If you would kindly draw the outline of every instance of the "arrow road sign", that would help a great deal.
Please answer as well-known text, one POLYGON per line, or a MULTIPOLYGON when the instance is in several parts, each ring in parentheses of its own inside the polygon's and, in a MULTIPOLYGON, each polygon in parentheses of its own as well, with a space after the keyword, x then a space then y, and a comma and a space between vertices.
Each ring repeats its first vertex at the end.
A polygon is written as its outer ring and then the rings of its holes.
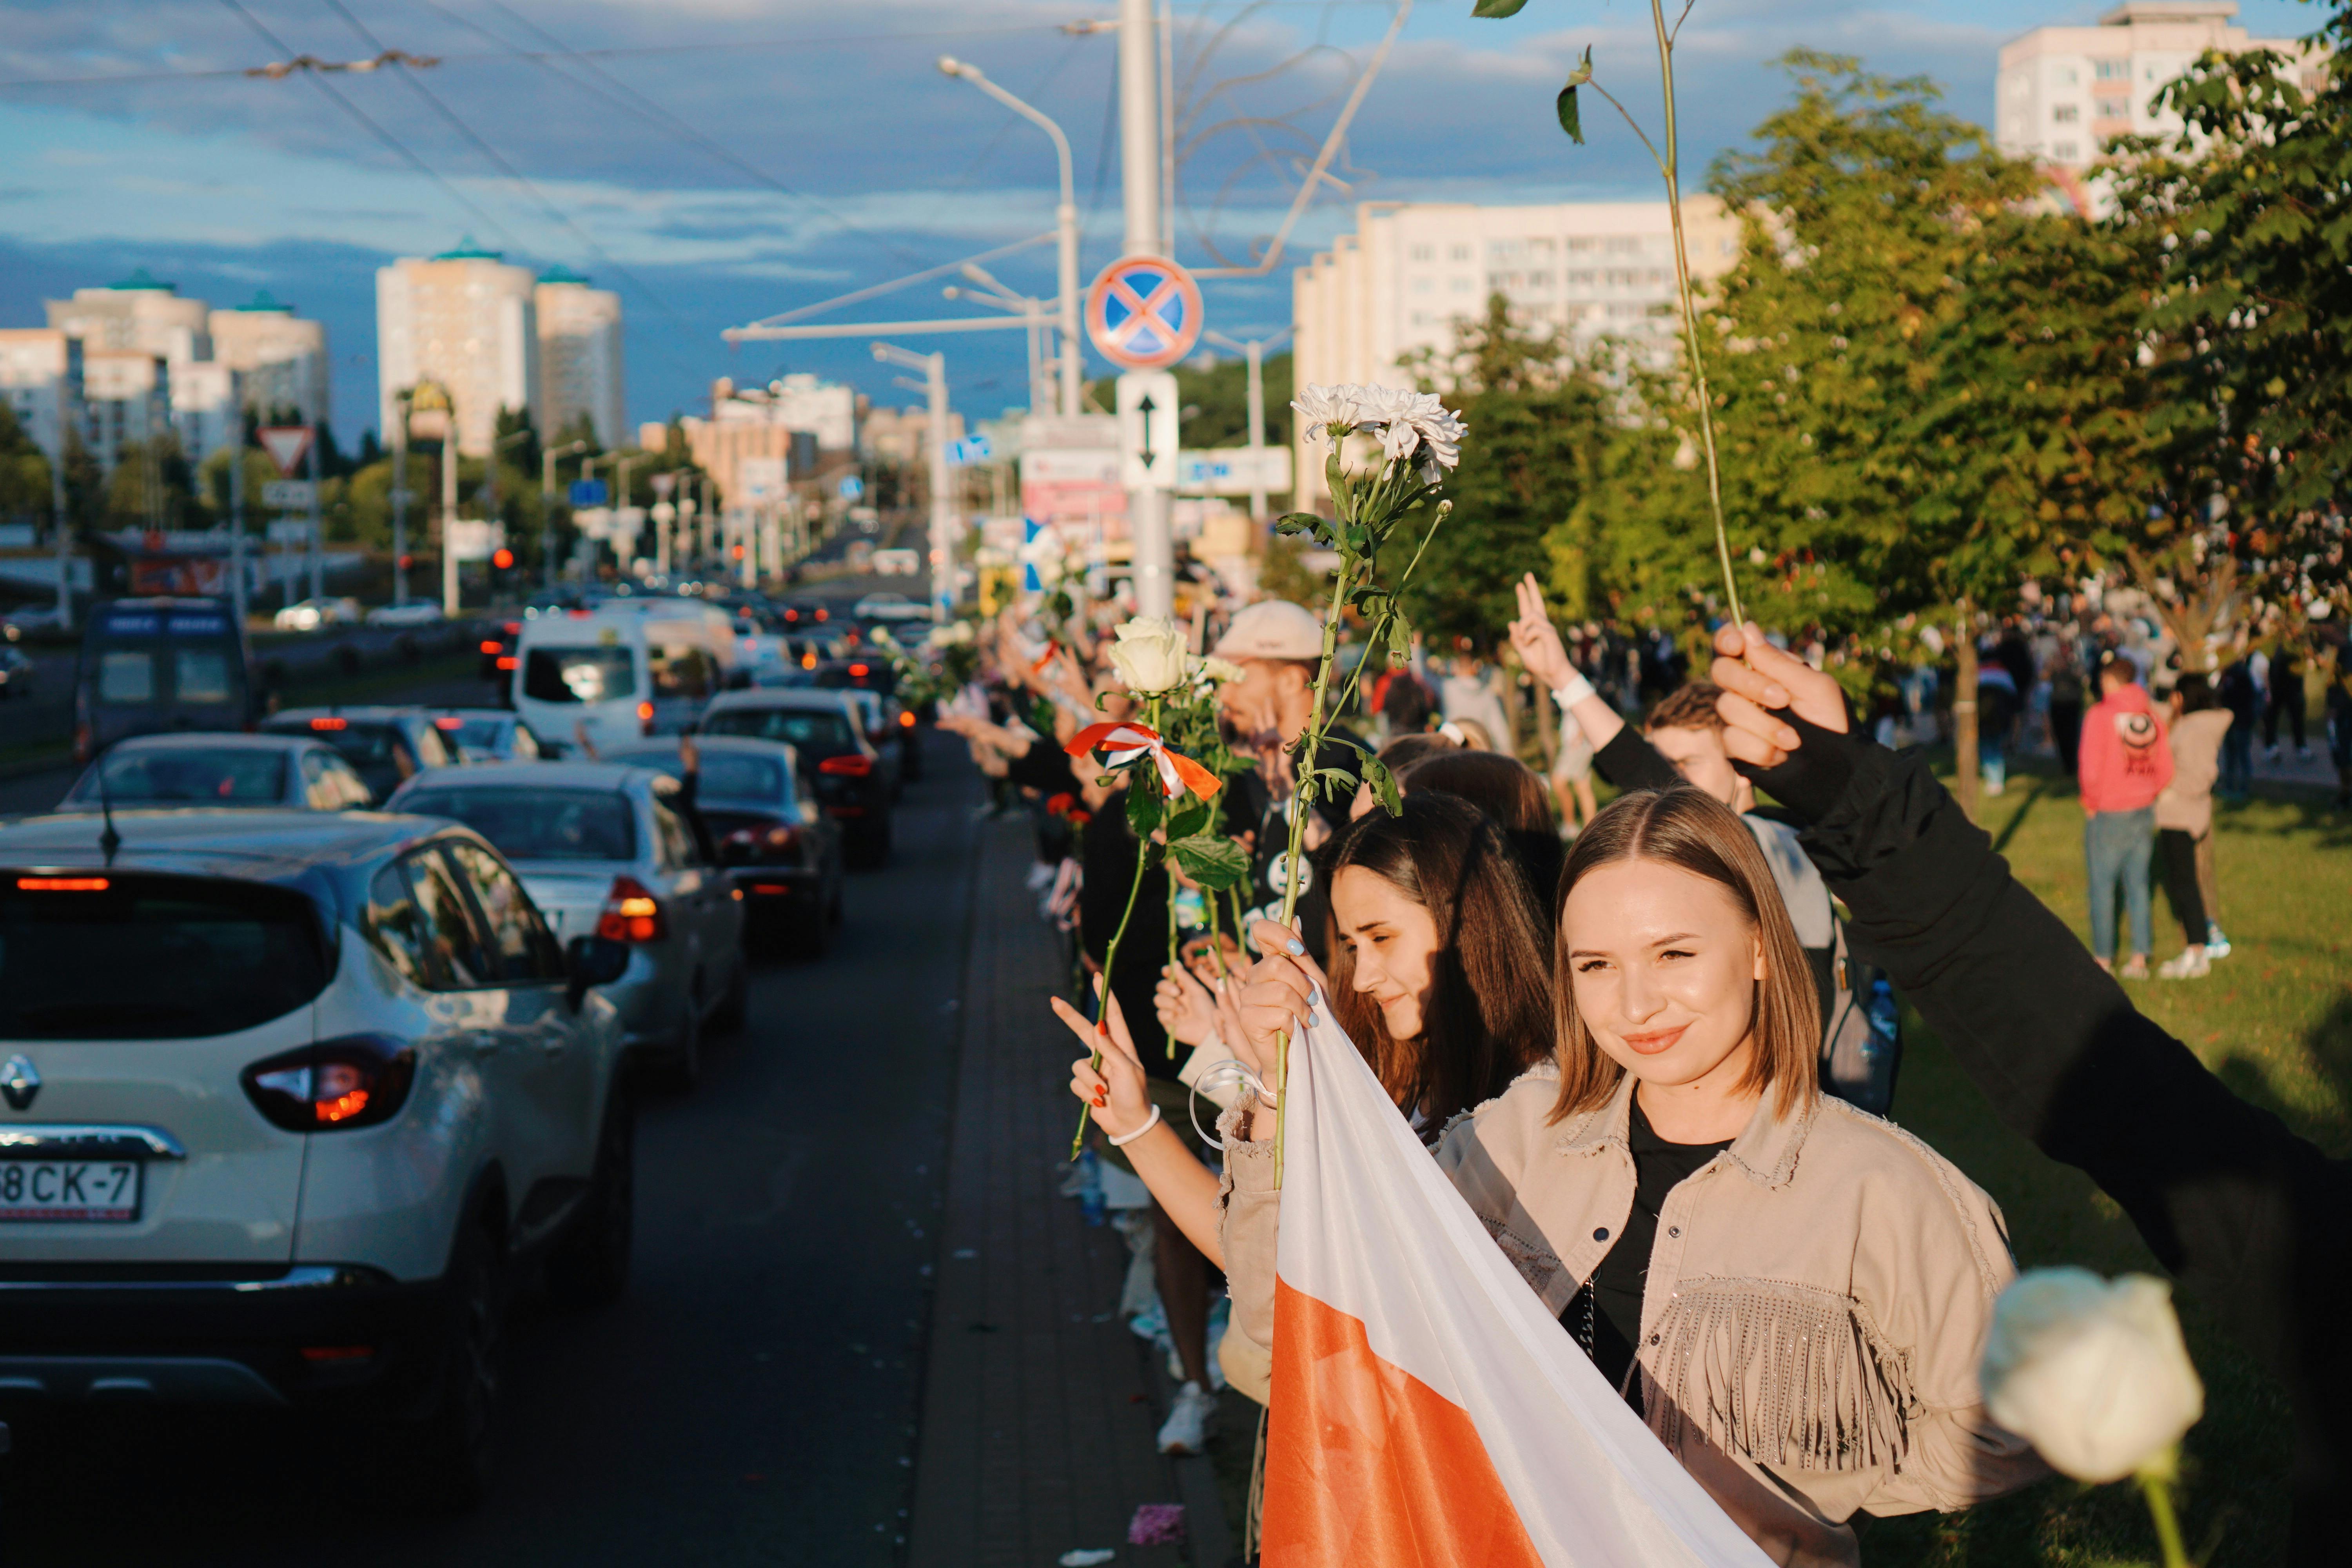
POLYGON ((1175 363, 1192 351, 1204 323, 1200 288, 1185 269, 1168 258, 1149 255, 1125 257, 1103 269, 1089 289, 1085 315, 1090 341, 1107 359, 1127 370, 1156 370, 1175 363))
POLYGON ((1117 378, 1117 406, 1119 424, 1123 484, 1129 489, 1171 489, 1175 483, 1179 454, 1180 397, 1174 374, 1164 372, 1131 372, 1117 378))
POLYGON ((258 440, 283 477, 290 479, 294 478, 310 447, 313 437, 313 427, 307 426, 265 426, 257 430, 258 440))

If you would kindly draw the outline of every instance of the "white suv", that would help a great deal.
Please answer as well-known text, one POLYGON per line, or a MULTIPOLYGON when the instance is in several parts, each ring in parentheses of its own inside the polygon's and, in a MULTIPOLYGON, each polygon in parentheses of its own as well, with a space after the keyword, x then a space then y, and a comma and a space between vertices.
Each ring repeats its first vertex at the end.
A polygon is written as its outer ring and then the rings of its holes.
POLYGON ((482 1495, 504 1302, 525 1268, 541 1268, 558 1299, 601 1304, 625 1288, 631 1239, 633 1125, 616 1011, 591 988, 619 976, 626 949, 591 936, 560 948, 513 872, 478 836, 446 822, 387 815, 192 811, 36 817, 0 826, 0 1394, 67 1402, 126 1397, 341 1410, 384 1423, 413 1496, 460 1507, 482 1495))

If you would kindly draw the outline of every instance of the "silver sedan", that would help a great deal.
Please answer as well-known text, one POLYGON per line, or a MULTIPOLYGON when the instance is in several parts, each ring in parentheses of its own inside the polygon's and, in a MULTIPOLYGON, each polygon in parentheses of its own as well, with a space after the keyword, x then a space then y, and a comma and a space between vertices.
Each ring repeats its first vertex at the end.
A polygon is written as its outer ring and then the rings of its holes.
POLYGON ((306 737, 223 732, 185 732, 131 737, 117 742, 82 773, 57 808, 66 812, 97 812, 109 805, 117 808, 223 808, 344 810, 369 806, 373 794, 350 763, 330 746, 306 737))
POLYGON ((730 1033, 742 1024, 747 994, 740 896, 717 867, 677 781, 647 769, 594 762, 560 762, 502 768, 428 768, 400 787, 385 809, 454 819, 478 830, 506 856, 562 942, 590 933, 625 943, 632 954, 625 973, 602 991, 618 1008, 630 1049, 656 1062, 681 1088, 697 1080, 704 1033, 730 1033))

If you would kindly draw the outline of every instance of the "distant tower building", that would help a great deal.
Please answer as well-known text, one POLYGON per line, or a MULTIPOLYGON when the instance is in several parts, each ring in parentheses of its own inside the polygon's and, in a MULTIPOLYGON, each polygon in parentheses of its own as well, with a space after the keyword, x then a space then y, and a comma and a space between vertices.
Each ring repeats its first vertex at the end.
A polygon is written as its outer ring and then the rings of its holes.
POLYGON ((2156 105, 2157 95, 2210 47, 2231 55, 2263 48, 2278 50, 2310 72, 2320 68, 2294 39, 2254 37, 2231 22, 2239 9, 2233 0, 2127 0, 2102 16, 2096 26, 2056 26, 2039 27, 2004 45, 1999 53, 1995 122, 1997 146, 2005 155, 2035 160, 2064 174, 2093 164, 2107 139, 2129 133, 2177 134, 2183 125, 2179 116, 2156 105))
POLYGON ((170 366, 169 385, 170 420, 184 455, 199 465, 215 450, 236 444, 243 433, 243 413, 248 403, 243 374, 218 360, 183 362, 170 366))
POLYGON ((156 280, 142 267, 126 279, 108 286, 77 289, 71 300, 45 301, 48 326, 82 340, 87 350, 136 350, 177 363, 212 358, 209 306, 203 300, 178 297, 174 284, 156 280))
POLYGON ((425 379, 446 386, 457 406, 459 450, 478 457, 489 451, 500 409, 529 410, 541 431, 549 430, 541 389, 534 280, 529 269, 502 262, 499 253, 479 249, 467 238, 457 248, 429 258, 407 258, 379 269, 377 276, 380 405, 383 426, 389 431, 399 419, 399 395, 425 379))
POLYGON ((557 265, 541 275, 534 291, 544 418, 540 429, 550 439, 584 413, 601 447, 610 449, 625 445, 626 429, 621 300, 616 293, 588 287, 589 280, 557 265))
POLYGON ((265 289, 247 304, 209 312, 209 327, 215 360, 241 376, 243 405, 266 417, 278 410, 294 409, 305 423, 322 424, 331 418, 331 363, 324 323, 297 318, 293 306, 278 301, 265 289))
POLYGON ((81 438, 102 469, 112 471, 126 443, 149 441, 171 429, 172 363, 162 355, 133 348, 86 348, 83 354, 83 402, 85 419, 81 438))

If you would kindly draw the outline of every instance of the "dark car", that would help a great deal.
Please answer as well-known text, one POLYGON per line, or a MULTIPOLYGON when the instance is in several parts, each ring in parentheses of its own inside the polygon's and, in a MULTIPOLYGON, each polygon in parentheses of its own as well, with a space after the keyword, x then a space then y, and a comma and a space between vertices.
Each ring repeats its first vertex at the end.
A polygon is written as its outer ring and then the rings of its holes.
POLYGON ((355 770, 379 801, 388 800, 403 783, 425 768, 451 765, 461 760, 443 737, 428 710, 404 707, 339 707, 331 709, 295 709, 273 715, 259 726, 264 733, 308 734, 334 747, 355 770))
POLYGON ((513 672, 518 667, 516 647, 523 624, 520 618, 509 618, 482 622, 480 626, 478 675, 482 680, 497 683, 502 689, 510 685, 513 672))
MULTIPOLYGON (((697 797, 699 814, 716 845, 720 868, 743 901, 746 945, 761 949, 780 942, 809 957, 823 957, 842 918, 844 837, 840 825, 811 800, 801 780, 798 754, 789 743, 732 736, 698 736, 697 797)), ((604 760, 650 769, 681 779, 684 768, 677 744, 657 742, 627 746, 604 752, 604 760)))
POLYGON ((820 809, 842 826, 849 856, 860 866, 879 866, 887 860, 892 838, 890 780, 880 757, 866 735, 851 702, 842 692, 799 689, 767 689, 722 694, 713 700, 699 728, 705 735, 735 736, 787 743, 795 750, 803 780, 812 787, 820 809))
POLYGON ((853 657, 820 663, 814 670, 813 683, 818 689, 845 689, 874 692, 877 697, 883 732, 870 737, 877 748, 893 744, 898 748, 899 777, 909 782, 921 779, 921 740, 915 712, 900 704, 896 696, 896 668, 887 658, 878 656, 865 658, 853 657))

